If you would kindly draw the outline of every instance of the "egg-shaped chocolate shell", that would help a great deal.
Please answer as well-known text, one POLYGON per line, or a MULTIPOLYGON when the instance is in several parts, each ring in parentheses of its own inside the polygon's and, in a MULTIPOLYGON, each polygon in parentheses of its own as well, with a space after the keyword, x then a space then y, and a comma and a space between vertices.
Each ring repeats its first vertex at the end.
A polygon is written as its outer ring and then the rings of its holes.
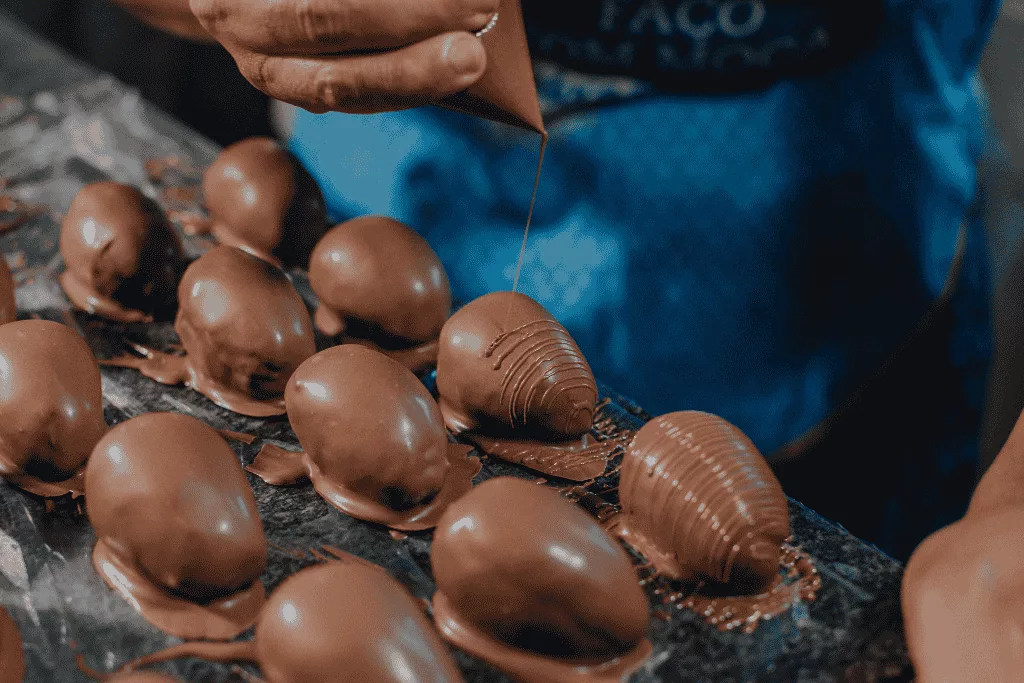
POLYGON ((153 314, 173 311, 175 293, 182 268, 183 250, 179 237, 157 204, 132 186, 111 182, 100 182, 85 186, 75 197, 62 223, 60 248, 67 269, 61 276, 61 285, 75 307, 100 316, 123 322, 147 321, 153 314))
POLYGON ((335 335, 343 331, 353 336, 367 338, 385 347, 436 340, 451 311, 452 297, 448 277, 437 255, 425 240, 409 227, 394 219, 383 216, 365 216, 350 220, 333 228, 318 242, 310 261, 310 284, 319 299, 321 308, 316 317, 317 326, 326 334, 335 335))
POLYGON ((324 198, 319 186, 297 158, 271 138, 256 137, 243 140, 225 148, 203 175, 203 189, 205 203, 213 219, 212 232, 222 244, 239 247, 261 257, 291 266, 306 267, 313 248, 329 226, 324 198))
POLYGON ((311 319, 304 302, 283 271, 267 262, 235 248, 220 246, 212 249, 190 265, 183 276, 179 289, 180 306, 175 325, 187 355, 192 386, 226 409, 253 416, 268 416, 284 413, 283 396, 288 380, 297 367, 316 352, 311 319))
POLYGON ((285 580, 272 594, 257 625, 255 638, 258 662, 268 683, 347 683, 351 681, 382 683, 405 683, 410 680, 437 683, 460 683, 463 679, 446 648, 424 615, 420 604, 399 583, 380 568, 361 562, 349 560, 342 562, 332 562, 304 569, 285 580))
POLYGON ((738 588, 743 593, 765 588, 777 577, 782 543, 790 534, 788 505, 780 484, 756 446, 738 428, 718 416, 696 411, 684 411, 656 417, 639 430, 628 448, 621 467, 619 494, 622 507, 622 525, 628 540, 632 538, 663 574, 673 578, 699 577, 738 588))
POLYGON ((595 378, 583 354, 567 331, 537 302, 522 293, 504 291, 488 294, 471 302, 455 313, 443 327, 439 343, 437 378, 439 403, 447 425, 455 433, 478 430, 553 440, 563 440, 582 435, 591 428, 598 394, 595 378))
MULTIPOLYGON (((171 413, 147 413, 115 426, 96 446, 86 469, 86 511, 98 538, 94 561, 102 576, 117 589, 131 594, 134 590, 111 577, 123 575, 133 577, 137 609, 164 629, 186 637, 176 622, 177 614, 168 619, 158 607, 147 614, 146 580, 166 595, 159 596, 206 604, 246 590, 256 582, 266 563, 267 544, 256 504, 247 479, 234 452, 214 429, 190 416, 171 413), (109 565, 124 571, 114 575, 109 565)), ((253 611, 239 627, 237 633, 252 623, 257 613, 253 611)), ((175 611, 184 612, 186 605, 175 605, 175 611)), ((195 628, 201 632, 208 627, 201 624, 195 628)), ((262 588, 256 604, 262 604, 262 588)))
POLYGON ((107 431, 103 413, 101 378, 98 364, 83 338, 65 325, 41 320, 26 320, 0 325, 0 476, 17 477, 27 474, 46 481, 66 479, 85 463, 95 445, 107 431))
POLYGON ((463 449, 454 456, 457 463, 467 449, 449 443, 439 409, 427 389, 410 371, 381 353, 356 345, 341 345, 320 352, 302 364, 290 380, 285 397, 289 420, 308 457, 311 478, 319 493, 338 508, 354 516, 399 528, 412 529, 432 527, 443 508, 426 510, 422 508, 437 499, 438 505, 447 505, 448 499, 469 489, 476 466, 463 475, 463 467, 450 465, 450 449, 463 449), (448 481, 452 476, 461 479, 462 483, 448 481))
POLYGON ((435 531, 431 553, 431 563, 438 591, 458 620, 490 634, 497 640, 517 648, 556 658, 594 662, 616 657, 632 649, 645 638, 649 619, 647 599, 639 587, 634 569, 624 550, 592 517, 548 488, 521 479, 497 478, 486 481, 448 508, 435 531))

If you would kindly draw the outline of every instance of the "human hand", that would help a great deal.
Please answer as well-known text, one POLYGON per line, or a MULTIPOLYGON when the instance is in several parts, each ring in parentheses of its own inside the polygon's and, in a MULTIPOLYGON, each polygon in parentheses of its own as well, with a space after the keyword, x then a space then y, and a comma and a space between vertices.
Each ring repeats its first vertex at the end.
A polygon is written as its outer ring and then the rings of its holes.
POLYGON ((189 0, 113 0, 118 4, 124 7, 142 21, 154 27, 184 38, 206 42, 213 42, 212 37, 206 32, 192 13, 189 6, 189 0))
POLYGON ((465 89, 481 78, 486 66, 486 56, 479 38, 472 33, 483 28, 497 10, 498 0, 191 0, 192 11, 206 29, 231 52, 244 76, 258 88, 274 98, 320 113, 328 111, 367 113, 413 108, 465 89))
POLYGON ((915 552, 908 563, 903 582, 902 605, 908 646, 916 674, 916 683, 1001 683, 1024 680, 1024 507, 1011 506, 977 515, 969 514, 962 520, 933 534, 915 552))

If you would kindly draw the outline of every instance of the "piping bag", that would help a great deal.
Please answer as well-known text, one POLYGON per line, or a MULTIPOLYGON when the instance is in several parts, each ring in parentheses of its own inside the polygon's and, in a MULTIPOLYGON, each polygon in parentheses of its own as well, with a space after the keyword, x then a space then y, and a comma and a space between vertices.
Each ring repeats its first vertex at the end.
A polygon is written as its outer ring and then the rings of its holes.
POLYGON ((479 81, 465 91, 447 97, 436 103, 440 106, 472 115, 538 132, 546 140, 547 136, 540 110, 538 95, 526 35, 520 0, 501 0, 497 13, 488 25, 478 32, 487 54, 487 67, 479 81))

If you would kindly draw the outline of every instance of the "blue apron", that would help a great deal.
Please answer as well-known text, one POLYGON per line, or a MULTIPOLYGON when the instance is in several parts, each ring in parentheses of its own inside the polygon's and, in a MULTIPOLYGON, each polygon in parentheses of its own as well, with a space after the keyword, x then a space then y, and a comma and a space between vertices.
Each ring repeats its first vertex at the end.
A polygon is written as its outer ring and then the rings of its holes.
MULTIPOLYGON (((983 135, 975 69, 998 3, 994 0, 888 0, 886 4, 743 0, 615 0, 544 3, 567 11, 547 10, 524 6, 550 140, 519 289, 537 299, 568 327, 602 380, 655 414, 680 409, 707 409, 736 423, 768 454, 816 426, 905 340, 941 293, 954 258, 958 234, 974 198, 983 135)), ((436 108, 373 116, 299 114, 291 146, 320 182, 338 219, 371 212, 395 216, 419 230, 441 255, 459 300, 512 286, 537 158, 539 136, 436 108)), ((984 233, 977 221, 967 221, 969 237, 956 301, 955 365, 964 372, 974 403, 980 403, 989 345, 984 233)), ((958 447, 958 457, 976 457, 976 423, 958 447)))

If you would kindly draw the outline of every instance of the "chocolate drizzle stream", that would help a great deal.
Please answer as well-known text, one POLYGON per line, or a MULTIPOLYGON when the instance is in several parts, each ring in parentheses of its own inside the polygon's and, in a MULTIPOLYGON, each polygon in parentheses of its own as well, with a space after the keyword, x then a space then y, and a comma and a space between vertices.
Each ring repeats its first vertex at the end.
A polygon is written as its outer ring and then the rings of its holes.
POLYGON ((99 369, 86 342, 71 329, 57 323, 39 320, 25 320, 0 325, 0 377, 0 474, 11 483, 31 493, 45 497, 80 496, 82 492, 80 472, 94 446, 107 430, 103 414, 101 382, 99 369))
POLYGON ((497 666, 521 681, 620 681, 641 664, 652 649, 646 637, 649 618, 647 600, 637 584, 632 564, 622 548, 586 513, 551 490, 520 479, 498 477, 485 482, 447 509, 435 532, 430 561, 438 588, 433 600, 435 623, 444 637, 457 646, 497 666))
POLYGON ((282 271, 269 263, 235 248, 220 246, 212 249, 188 267, 179 287, 180 306, 175 325, 185 352, 184 356, 162 353, 139 346, 134 347, 142 356, 124 355, 103 362, 107 365, 136 368, 158 382, 169 384, 185 383, 228 410, 255 417, 276 416, 286 412, 283 395, 287 381, 298 366, 315 352, 312 323, 302 298, 282 271))
POLYGON ((183 250, 181 242, 157 204, 133 187, 113 182, 89 184, 78 193, 62 223, 60 249, 67 268, 60 278, 61 286, 76 308, 120 322, 150 322, 155 313, 168 313, 174 310, 175 292, 182 269, 183 250))
POLYGON ((86 471, 87 513, 98 538, 93 555, 94 567, 104 580, 149 621, 166 632, 185 638, 225 639, 234 637, 253 624, 264 601, 264 589, 258 578, 266 562, 267 545, 256 504, 243 471, 230 447, 212 428, 190 416, 168 413, 148 413, 127 421, 112 429, 96 446, 86 471))
POLYGON ((317 244, 310 261, 310 284, 319 299, 319 306, 314 318, 317 328, 327 336, 343 336, 341 341, 360 343, 388 355, 415 372, 436 365, 437 338, 451 311, 452 299, 448 277, 439 259, 426 241, 410 228, 395 220, 384 216, 364 216, 346 222, 332 229, 317 244))
POLYGON ((313 248, 329 227, 323 194, 313 178, 293 155, 271 138, 249 138, 225 148, 203 176, 203 191, 206 205, 211 215, 213 235, 223 244, 238 247, 267 260, 291 266, 307 267, 313 248))
POLYGON ((0 683, 21 683, 25 674, 26 666, 21 636, 18 627, 6 609, 0 607, 0 683))
POLYGON ((258 663, 268 683, 292 683, 360 681, 379 683, 405 683, 410 680, 437 683, 462 683, 461 673, 422 613, 420 604, 387 572, 361 559, 332 549, 327 563, 304 569, 285 580, 269 599, 256 626, 254 641, 233 643, 186 643, 128 663, 123 671, 182 657, 196 657, 217 661, 250 661, 258 663))
POLYGON ((471 447, 449 443, 439 410, 427 389, 410 371, 380 353, 355 345, 344 345, 328 349, 310 358, 294 373, 286 391, 286 403, 291 424, 306 453, 292 453, 268 444, 247 469, 273 485, 292 484, 308 476, 318 493, 333 506, 351 516, 406 531, 432 528, 448 505, 469 491, 480 468, 479 460, 467 456, 471 447))

